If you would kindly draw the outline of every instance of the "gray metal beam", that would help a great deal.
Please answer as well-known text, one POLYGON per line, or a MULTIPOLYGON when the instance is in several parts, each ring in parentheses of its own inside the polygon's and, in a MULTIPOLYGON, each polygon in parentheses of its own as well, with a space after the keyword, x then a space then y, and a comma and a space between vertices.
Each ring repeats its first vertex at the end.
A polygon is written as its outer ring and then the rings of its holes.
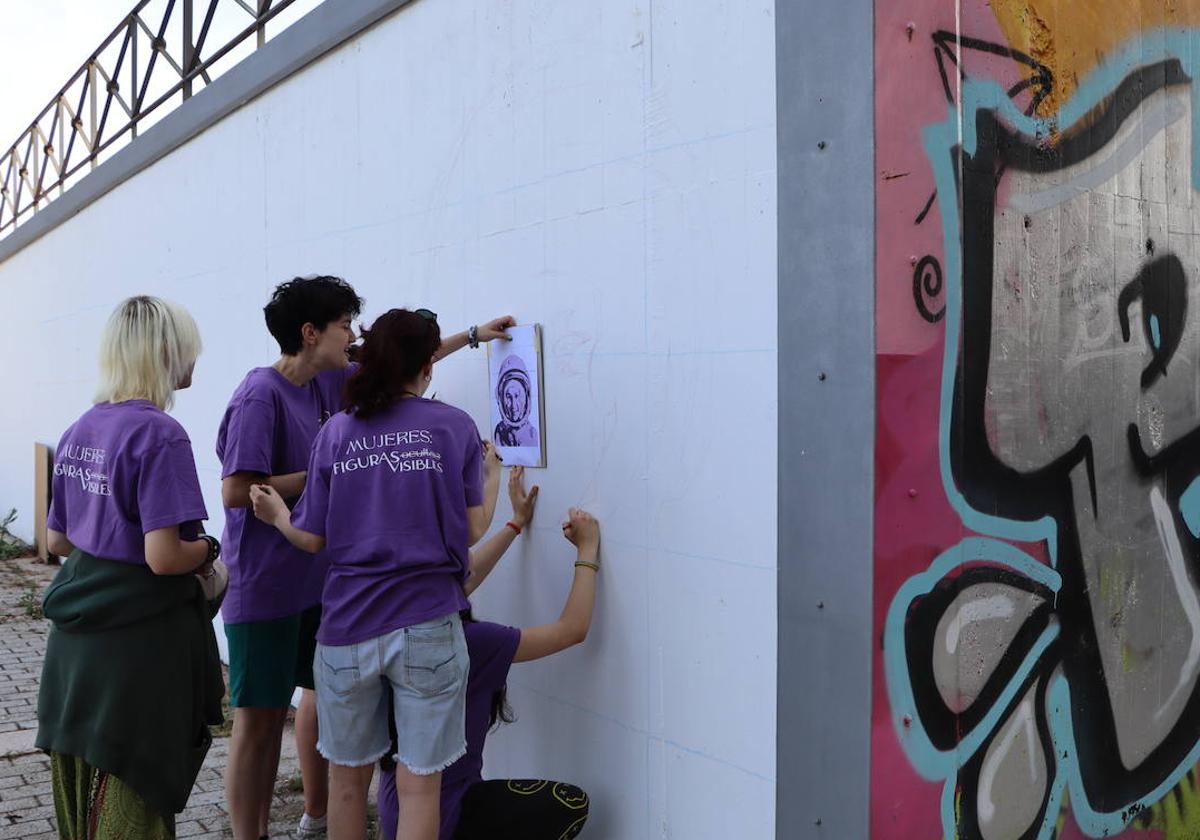
POLYGON ((0 264, 121 184, 241 107, 412 0, 327 0, 197 93, 45 207, 0 242, 0 264))
POLYGON ((869 833, 872 635, 874 391, 874 165, 873 0, 778 0, 776 7, 776 56, 778 140, 778 254, 779 402, 777 839, 867 838, 869 833))

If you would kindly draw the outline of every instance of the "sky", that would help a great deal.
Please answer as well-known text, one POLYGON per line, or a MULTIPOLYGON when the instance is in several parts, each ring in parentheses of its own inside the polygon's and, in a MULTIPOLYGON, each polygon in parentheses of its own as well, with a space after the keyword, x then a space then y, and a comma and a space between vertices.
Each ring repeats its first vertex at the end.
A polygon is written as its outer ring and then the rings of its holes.
MULTIPOLYGON (((138 0, 0 0, 5 36, 4 47, 0 52, 0 155, 6 151, 100 44, 138 4, 138 0)), ((232 0, 220 0, 209 37, 208 45, 222 44, 252 21, 232 0)), ((267 30, 271 35, 317 4, 312 0, 300 0, 279 18, 273 29, 267 30)), ((150 0, 142 15, 153 29, 160 21, 166 6, 166 0, 150 0)), ((208 2, 197 0, 195 4, 198 28, 208 2)), ((239 59, 235 53, 218 71, 223 71, 239 59)), ((168 35, 174 52, 180 31, 175 30, 174 40, 168 35)), ((155 72, 155 79, 166 83, 166 77, 155 72)))
POLYGON ((5 151, 99 44, 136 4, 138 0, 0 0, 4 12, 5 44, 0 53, 0 152, 5 151))

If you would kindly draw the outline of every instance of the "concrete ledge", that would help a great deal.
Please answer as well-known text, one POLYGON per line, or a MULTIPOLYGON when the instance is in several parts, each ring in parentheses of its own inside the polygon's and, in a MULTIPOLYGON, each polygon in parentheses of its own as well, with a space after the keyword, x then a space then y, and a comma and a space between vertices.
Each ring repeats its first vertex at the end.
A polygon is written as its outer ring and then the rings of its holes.
POLYGON ((0 242, 0 264, 120 185, 242 106, 405 5, 412 0, 327 0, 188 100, 37 213, 0 242))

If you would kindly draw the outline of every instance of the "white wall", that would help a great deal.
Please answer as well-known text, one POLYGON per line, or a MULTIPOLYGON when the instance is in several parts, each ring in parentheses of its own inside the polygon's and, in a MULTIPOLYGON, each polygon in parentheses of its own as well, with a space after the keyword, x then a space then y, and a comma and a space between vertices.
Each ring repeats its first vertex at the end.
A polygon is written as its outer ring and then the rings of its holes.
MULTIPOLYGON (((589 839, 773 837, 775 728, 776 272, 774 5, 770 0, 511 0, 420 0, 201 135, 3 264, 5 403, 0 422, 0 506, 21 508, 20 533, 30 535, 31 442, 56 438, 88 402, 94 384, 95 346, 105 316, 122 296, 146 291, 181 301, 198 317, 207 345, 191 388, 175 411, 193 438, 212 519, 220 527, 215 431, 226 400, 247 368, 275 358, 260 310, 272 285, 297 273, 332 272, 348 277, 368 300, 368 317, 392 305, 428 305, 449 330, 502 313, 545 324, 549 469, 535 473, 543 491, 536 524, 476 599, 482 616, 519 625, 555 618, 573 570, 558 518, 571 503, 596 511, 604 526, 604 564, 594 634, 581 649, 514 670, 509 693, 521 720, 492 737, 487 767, 492 774, 563 778, 586 786, 595 804, 589 839)), ((434 388, 487 426, 484 354, 465 351, 438 366, 434 388)))

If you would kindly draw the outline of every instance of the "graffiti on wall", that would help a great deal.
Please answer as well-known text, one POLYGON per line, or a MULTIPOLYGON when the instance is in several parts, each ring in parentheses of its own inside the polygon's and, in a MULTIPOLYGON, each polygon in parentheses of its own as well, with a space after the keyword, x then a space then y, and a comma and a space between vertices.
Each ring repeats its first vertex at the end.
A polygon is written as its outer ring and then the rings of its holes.
MULTIPOLYGON (((940 225, 941 242, 911 260, 911 309, 930 336, 924 344, 882 323, 895 315, 880 308, 876 613, 882 641, 877 673, 886 693, 876 698, 872 831, 874 837, 1059 838, 1086 836, 1189 837, 1200 828, 1194 768, 1200 760, 1200 188, 1200 37, 1194 28, 1141 29, 1061 85, 1045 55, 1050 38, 1026 52, 994 36, 970 38, 937 28, 931 33, 943 110, 918 136, 932 184, 915 181, 905 194, 917 207, 909 226, 940 225), (1006 64, 971 63, 971 52, 1006 64)), ((881 246, 880 284, 894 282, 881 246)))

